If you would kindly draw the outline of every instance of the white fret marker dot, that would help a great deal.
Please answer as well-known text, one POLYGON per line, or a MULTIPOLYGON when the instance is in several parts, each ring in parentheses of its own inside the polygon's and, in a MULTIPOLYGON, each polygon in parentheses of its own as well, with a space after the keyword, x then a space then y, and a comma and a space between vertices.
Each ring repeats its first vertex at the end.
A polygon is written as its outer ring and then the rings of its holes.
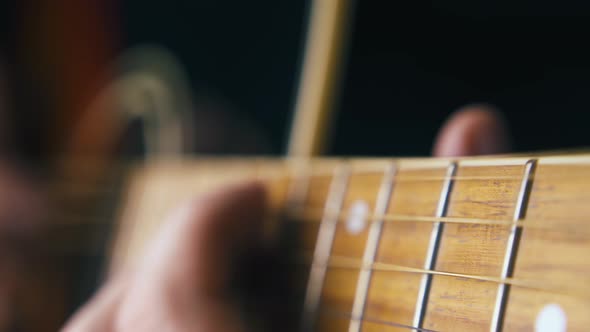
POLYGON ((536 320, 535 329, 536 332, 565 332, 567 327, 567 319, 565 311, 557 304, 549 304, 544 306, 537 316, 536 320))
POLYGON ((367 203, 361 200, 357 200, 351 205, 349 209, 348 218, 346 224, 346 228, 348 232, 354 235, 361 233, 364 229, 366 225, 366 221, 369 211, 369 207, 367 203))

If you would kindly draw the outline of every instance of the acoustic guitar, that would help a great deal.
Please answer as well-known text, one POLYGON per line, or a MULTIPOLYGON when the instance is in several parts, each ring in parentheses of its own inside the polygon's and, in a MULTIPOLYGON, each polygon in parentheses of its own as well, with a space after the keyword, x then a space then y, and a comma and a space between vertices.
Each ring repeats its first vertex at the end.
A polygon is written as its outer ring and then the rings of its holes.
MULTIPOLYGON (((197 158, 161 159, 113 169, 103 162, 59 166, 51 196, 54 200, 55 220, 45 241, 59 257, 70 257, 84 253, 102 254, 105 236, 103 220, 116 220, 115 231, 107 249, 110 257, 107 270, 114 273, 137 260, 169 212, 183 200, 232 182, 256 178, 266 186, 272 212, 266 223, 268 237, 274 241, 280 255, 249 255, 255 258, 235 275, 244 309, 255 318, 254 326, 268 326, 258 314, 264 314, 273 330, 368 331, 587 331, 590 326, 590 231, 587 220, 590 215, 590 154, 536 155, 443 159, 334 159, 312 157, 321 151, 334 95, 348 1, 314 1, 308 41, 290 156, 284 159, 248 158, 225 159, 197 158), (118 206, 113 214, 104 215, 104 206, 118 206)), ((104 151, 123 124, 114 121, 91 121, 96 132, 110 134, 97 145, 104 151)), ((30 317, 39 317, 51 309, 63 318, 66 304, 56 301, 53 307, 40 305, 38 293, 27 292, 28 303, 38 303, 30 317)), ((57 278, 59 288, 67 288, 70 278, 57 278)), ((37 331, 50 324, 27 324, 37 331)), ((61 271, 62 265, 50 265, 47 270, 61 271)), ((73 139, 88 145, 89 140, 73 139)))
MULTIPOLYGON (((295 294, 301 294, 298 320, 301 330, 336 331, 502 331, 585 331, 590 323, 590 259, 590 232, 586 221, 590 212, 590 154, 448 159, 334 159, 236 160, 162 161, 132 169, 126 189, 118 237, 114 244, 112 265, 114 269, 133 262, 169 212, 178 202, 227 183, 255 178, 263 182, 268 190, 273 213, 268 222, 268 232, 291 247, 288 264, 298 277, 295 294)), ((273 280, 272 271, 259 270, 256 274, 273 280)))
MULTIPOLYGON (((113 218, 118 221, 111 245, 109 269, 113 272, 135 262, 165 217, 179 202, 228 183, 258 178, 267 187, 272 213, 267 222, 267 233, 281 253, 270 262, 256 260, 236 276, 237 284, 248 285, 243 307, 246 312, 267 314, 255 322, 275 317, 271 330, 332 331, 586 331, 590 325, 590 233, 586 220, 590 213, 590 154, 538 155, 444 159, 324 159, 315 157, 324 141, 337 77, 338 52, 342 40, 341 29, 347 9, 343 1, 315 1, 313 9, 317 14, 311 22, 306 55, 289 157, 284 159, 214 159, 204 158, 152 159, 115 172, 124 180, 117 201, 123 202, 113 218)), ((80 190, 91 188, 90 198, 99 185, 73 189, 73 197, 82 197, 80 190)))

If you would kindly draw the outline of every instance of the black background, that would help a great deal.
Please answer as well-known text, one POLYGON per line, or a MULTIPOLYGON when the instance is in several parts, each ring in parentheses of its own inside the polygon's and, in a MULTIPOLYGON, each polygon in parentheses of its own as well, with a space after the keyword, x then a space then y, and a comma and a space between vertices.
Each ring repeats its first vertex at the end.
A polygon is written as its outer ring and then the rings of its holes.
POLYGON ((513 1, 464 1, 400 2, 396 5, 384 5, 383 1, 362 1, 358 2, 356 26, 342 102, 342 109, 333 152, 340 154, 426 154, 437 129, 449 112, 466 104, 482 102, 494 104, 504 112, 511 126, 517 151, 587 146, 589 142, 588 134, 590 79, 588 38, 590 30, 590 6, 585 2, 513 1))
MULTIPOLYGON (((356 4, 352 34, 330 154, 347 155, 428 155, 438 127, 451 112, 467 104, 484 102, 495 105, 504 113, 510 124, 516 151, 524 151, 588 146, 590 141, 587 128, 590 118, 590 49, 587 45, 590 32, 590 5, 582 1, 433 1, 429 2, 358 0, 356 4)), ((160 1, 129 1, 125 7, 128 40, 130 44, 148 41, 163 43, 174 50, 188 67, 195 84, 231 101, 237 109, 255 119, 270 138, 273 153, 283 153, 290 119, 308 4, 302 1, 266 1, 246 2, 225 0, 213 2, 175 1, 165 4, 160 1)))
MULTIPOLYGON (((467 104, 483 102, 495 105, 505 113, 511 127, 517 152, 589 146, 590 140, 587 129, 590 119, 588 95, 590 91, 590 50, 587 45, 590 31, 590 4, 584 1, 432 1, 428 2, 357 0, 349 49, 330 154, 349 155, 428 155, 438 127, 451 112, 467 104)), ((145 43, 161 45, 171 50, 186 67, 195 93, 208 95, 231 106, 232 112, 253 120, 268 139, 270 154, 284 154, 295 93, 309 3, 303 0, 259 1, 222 0, 128 0, 119 2, 119 12, 114 16, 121 21, 121 49, 145 43)), ((43 119, 40 105, 31 110, 19 110, 21 121, 34 129, 42 125, 31 118, 43 119)), ((15 45, 10 29, 3 29, 2 48, 9 63, 18 63, 18 59, 10 59, 11 49, 15 45)), ((35 145, 34 132, 42 132, 41 128, 28 131, 24 144, 35 145)), ((18 22, 11 22, 9 6, 3 11, 10 26, 19 27, 18 22)), ((26 92, 27 99, 34 100, 34 92, 26 92)), ((27 149, 34 153, 42 148, 27 149)))

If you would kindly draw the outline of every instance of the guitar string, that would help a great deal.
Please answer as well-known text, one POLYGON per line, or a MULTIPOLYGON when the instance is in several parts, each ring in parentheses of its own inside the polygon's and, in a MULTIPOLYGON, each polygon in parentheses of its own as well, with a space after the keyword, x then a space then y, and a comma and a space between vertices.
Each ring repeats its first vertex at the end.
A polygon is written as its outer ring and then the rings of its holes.
MULTIPOLYGON (((384 215, 375 215, 369 216, 369 219, 380 219, 387 222, 392 221, 436 222, 476 224, 491 225, 513 225, 514 221, 502 220, 494 220, 470 218, 439 218, 423 216, 412 216, 396 214, 386 214, 384 215)), ((516 279, 506 280, 481 276, 464 275, 438 271, 428 271, 389 264, 379 263, 375 263, 370 269, 381 271, 391 271, 421 273, 430 273, 438 275, 443 275, 497 282, 503 282, 526 287, 531 285, 526 285, 518 284, 516 279)), ((455 176, 454 180, 470 181, 473 180, 522 180, 522 176, 455 176)), ((331 263, 329 267, 344 268, 368 268, 362 266, 362 262, 359 259, 356 265, 345 262, 350 258, 342 257, 335 257, 336 261, 331 263), (343 261, 337 262, 341 259, 346 259, 343 261)), ((407 176, 398 178, 396 182, 411 181, 441 181, 445 179, 444 177, 431 177, 407 176)), ((372 321, 376 323, 384 324, 412 330, 427 331, 431 330, 419 329, 414 327, 393 322, 375 320, 369 318, 365 318, 361 321, 372 321)), ((529 219, 528 224, 520 222, 516 224, 521 227, 532 228, 538 228, 539 224, 532 224, 529 219)), ((347 216, 341 212, 327 212, 337 214, 339 219, 343 219, 347 216)), ((315 216, 305 215, 304 220, 316 218, 315 216)), ((351 314, 341 313, 340 314, 351 318, 351 314)), ((555 176, 561 178, 570 178, 565 176, 555 176)), ((538 289, 538 285, 533 287, 538 289)), ((574 295, 579 295, 578 292, 574 295)))
MULTIPOLYGON (((89 239, 89 232, 88 227, 95 227, 104 239, 105 225, 116 228, 116 224, 111 217, 104 217, 100 219, 95 218, 89 222, 88 218, 60 215, 55 218, 63 222, 53 222, 46 228, 52 236, 47 237, 44 246, 51 252, 58 254, 99 254, 104 248, 101 238, 89 239), (105 223, 104 220, 112 220, 105 223)), ((577 239, 590 239, 590 232, 581 232, 581 226, 588 230, 588 224, 583 222, 573 224, 562 221, 552 223, 548 220, 538 219, 527 219, 523 221, 513 222, 505 220, 494 220, 470 218, 464 218, 421 216, 413 216, 393 214, 384 215, 373 215, 367 218, 371 223, 382 222, 393 225, 403 223, 407 224, 412 222, 427 223, 431 224, 437 222, 474 225, 487 225, 510 226, 514 223, 523 228, 551 232, 558 235, 573 236, 577 239)), ((276 213, 269 216, 268 221, 274 220, 275 225, 280 225, 280 218, 284 222, 298 224, 302 227, 306 224, 319 225, 319 217, 298 219, 278 217, 281 215, 276 213)), ((338 219, 338 223, 343 223, 347 214, 341 213, 338 219)))
POLYGON ((372 323, 380 325, 384 325, 399 328, 416 331, 423 332, 438 332, 435 330, 433 330, 415 327, 413 326, 391 321, 376 318, 368 317, 356 317, 351 313, 346 312, 332 308, 322 307, 320 310, 320 314, 325 314, 332 317, 357 320, 363 322, 372 323))
MULTIPOLYGON (((393 327, 410 330, 422 332, 439 332, 438 330, 434 330, 430 329, 420 328, 405 324, 393 321, 370 316, 356 316, 351 312, 349 312, 326 305, 322 305, 318 310, 321 321, 321 319, 326 316, 333 317, 339 319, 344 319, 348 320, 353 319, 358 321, 363 322, 393 327)), ((285 313, 292 314, 292 311, 284 311, 285 313)))
MULTIPOLYGON (((381 262, 375 262, 371 264, 364 264, 361 259, 342 256, 330 256, 328 263, 324 263, 328 269, 368 269, 373 271, 392 272, 419 273, 428 273, 434 275, 454 277, 498 283, 503 283, 534 290, 538 290, 560 295, 564 295, 576 298, 581 298, 585 300, 590 300, 590 287, 583 288, 577 287, 576 282, 570 284, 575 287, 565 288, 547 286, 547 281, 539 280, 526 280, 518 278, 510 278, 504 279, 496 277, 481 275, 475 275, 434 270, 427 270, 400 265, 381 262)), ((303 259, 294 263, 310 265, 312 255, 308 253, 300 255, 303 259)))
MULTIPOLYGON (((81 194, 86 194, 90 195, 99 193, 102 194, 110 194, 114 192, 120 192, 121 187, 112 184, 98 189, 96 183, 89 183, 86 188, 72 188, 79 186, 80 183, 71 184, 61 185, 55 186, 49 190, 50 195, 54 200, 67 199, 69 194, 74 194, 78 199, 81 194), (78 189, 85 189, 82 193, 78 189)), ((448 218, 445 222, 454 223, 513 225, 513 220, 497 220, 469 218, 448 218)), ((522 181, 522 176, 456 176, 451 177, 457 185, 460 181, 481 180, 515 180, 522 181)), ((426 220, 433 217, 423 216, 407 216, 396 214, 386 214, 381 216, 374 215, 370 218, 381 218, 385 221, 394 220, 422 221, 423 222, 436 222, 440 220, 426 220)), ((441 181, 447 179, 442 176, 425 177, 423 176, 410 176, 398 174, 396 178, 396 183, 407 181, 415 182, 428 181, 432 180, 441 181)), ((79 223, 89 219, 94 223, 103 222, 109 224, 109 221, 99 221, 95 218, 84 216, 71 217, 61 215, 57 219, 61 218, 68 220, 63 224, 72 223, 79 223)), ((307 212, 303 215, 302 221, 318 218, 325 212, 323 210, 307 212)), ((278 177, 283 180, 284 189, 288 187, 288 180, 298 176, 280 175, 278 177)), ((257 178, 262 181, 265 178, 277 178, 274 174, 258 174, 257 178)), ((201 184, 205 184, 206 187, 214 186, 215 181, 203 180, 201 184)), ((568 173, 559 175, 558 177, 579 178, 568 173)), ((525 226, 523 221, 521 227, 543 227, 537 223, 525 226)), ((313 177, 318 175, 311 173, 302 173, 306 177, 313 177)), ((536 174, 536 182, 546 177, 536 174)), ((331 174, 326 173, 325 176, 331 179, 331 174)), ((336 213, 341 214, 344 212, 328 212, 332 214, 336 213)), ((383 173, 375 171, 375 175, 383 173)), ((269 182, 266 186, 273 186, 269 182)), ((195 183, 195 188, 198 184, 199 183, 195 183)), ((198 190, 202 192, 206 190, 198 190)))
POLYGON ((442 276, 462 278, 466 279, 508 284, 518 287, 547 292, 553 294, 564 295, 585 300, 590 301, 590 287, 586 287, 558 288, 546 286, 547 281, 537 280, 528 280, 516 278, 503 278, 484 275, 478 275, 450 272, 435 270, 429 270, 401 265, 380 262, 368 263, 363 263, 361 259, 351 257, 332 255, 325 261, 320 263, 312 264, 311 255, 308 253, 299 254, 299 260, 294 263, 312 266, 318 264, 334 269, 367 269, 379 272, 399 272, 419 274, 429 274, 437 276, 442 276))
MULTIPOLYGON (((260 180, 293 179, 304 177, 322 177, 331 178, 334 169, 337 165, 348 164, 352 166, 353 176, 360 175, 381 175, 391 163, 396 163, 396 159, 384 160, 376 165, 357 164, 344 160, 327 161, 325 165, 307 161, 286 161, 276 160, 272 166, 268 166, 269 161, 264 159, 245 162, 238 160, 233 162, 229 159, 222 159, 218 161, 197 161, 190 166, 198 176, 200 168, 206 169, 207 178, 201 177, 204 182, 215 183, 211 178, 213 174, 220 178, 242 179, 255 178, 260 180), (232 162, 229 166, 227 162, 232 162)), ((71 167, 67 168, 77 170, 79 174, 91 174, 88 184, 95 186, 97 182, 108 182, 127 174, 133 174, 130 170, 141 170, 148 169, 148 175, 150 166, 142 168, 142 163, 125 165, 124 167, 117 163, 115 166, 98 168, 103 172, 97 171, 96 167, 92 167, 89 172, 84 173, 85 167, 71 167)), ((431 167, 406 165, 399 169, 396 181, 443 181, 447 178, 444 174, 427 176, 407 174, 409 172, 443 172, 447 166, 436 165, 431 167)), ((449 178, 455 181, 460 180, 522 180, 522 174, 516 175, 456 175, 449 178)), ((61 178, 50 180, 48 185, 84 185, 84 179, 89 177, 78 176, 74 180, 62 174, 61 178)), ((568 178, 579 178, 579 176, 570 172, 554 172, 535 176, 545 179, 568 178)), ((492 163, 485 165, 460 165, 460 171, 464 168, 471 169, 481 167, 524 167, 520 164, 492 163)), ((172 163, 172 168, 177 167, 187 163, 172 163)), ((572 163, 572 166, 589 165, 586 163, 572 163)), ((541 166, 549 167, 554 166, 551 164, 541 166)))
MULTIPOLYGON (((276 175, 270 174, 244 174, 240 176, 233 174, 226 174, 222 176, 224 170, 215 170, 217 177, 224 180, 212 180, 210 171, 207 178, 201 177, 196 177, 195 184, 215 185, 217 183, 221 184, 227 182, 251 179, 264 182, 269 181, 283 180, 284 182, 304 176, 317 180, 321 178, 331 179, 332 173, 313 173, 295 174, 291 175, 287 174, 276 175)), ((110 187, 114 187, 111 191, 116 191, 119 187, 106 180, 86 181, 79 179, 69 179, 54 179, 46 182, 50 192, 60 192, 64 189, 85 189, 89 187, 98 191, 104 191, 110 187)), ((523 176, 497 175, 456 175, 448 178, 455 182, 464 181, 491 181, 510 180, 523 181, 523 176)), ((402 173, 396 178, 396 182, 420 182, 443 181, 447 178, 444 176, 430 176, 408 175, 402 173)), ((536 180, 568 179, 579 179, 581 176, 572 173, 558 174, 549 174, 535 175, 536 180)), ((367 173, 361 172, 354 172, 351 177, 367 175, 381 175, 382 172, 367 173)), ((187 181, 191 181, 190 176, 187 181)))
MULTIPOLYGON (((475 275, 443 271, 422 269, 401 265, 387 263, 378 261, 368 265, 364 263, 358 258, 339 256, 330 256, 327 264, 323 263, 327 268, 368 269, 373 271, 394 272, 421 273, 427 273, 437 275, 463 278, 498 283, 502 283, 514 285, 520 287, 544 291, 557 294, 572 296, 578 298, 590 299, 590 287, 585 287, 581 288, 573 283, 574 287, 565 288, 547 286, 548 281, 540 280, 529 280, 518 278, 510 278, 504 279, 497 277, 482 275, 475 275)), ((85 246, 89 246, 91 250, 86 250, 90 253, 94 252, 99 253, 101 248, 100 244, 85 240, 81 244, 85 246)), ((299 259, 295 264, 301 264, 310 265, 312 255, 308 253, 299 255, 305 259, 299 259)), ((52 245, 52 249, 62 252, 73 249, 61 240, 61 247, 52 245)), ((75 250, 75 254, 80 254, 80 250, 75 250)))
MULTIPOLYGON (((451 223, 479 224, 486 225, 511 225, 515 222, 511 220, 494 220, 482 218, 452 218, 448 217, 443 220, 427 216, 411 216, 396 214, 387 214, 379 216, 377 215, 368 216, 372 219, 382 219, 387 222, 395 220, 400 221, 433 222, 441 221, 451 223)), ((100 223, 113 224, 111 220, 102 220, 93 216, 70 216, 65 214, 61 215, 57 215, 57 222, 50 223, 51 228, 55 225, 61 228, 62 224, 87 223, 89 219, 91 223, 96 224, 100 223)), ((452 178, 456 184, 460 181, 479 180, 497 180, 508 179, 521 181, 523 176, 453 176, 452 178)), ((109 194, 115 192, 119 192, 121 188, 110 184, 107 189, 103 188, 97 188, 96 183, 90 183, 87 188, 83 188, 86 194, 90 195, 98 193, 105 194, 109 194)), ((49 191, 54 200, 67 199, 67 195, 73 192, 76 196, 80 197, 80 190, 73 190, 72 185, 68 184, 70 192, 63 188, 55 187, 49 191)), ((432 180, 443 181, 446 177, 438 176, 431 177, 398 175, 395 182, 413 181, 428 181, 432 180)), ((278 178, 283 180, 284 187, 288 188, 288 180, 296 177, 295 175, 257 174, 258 179, 263 180, 266 178, 278 178)), ((306 221, 315 222, 314 219, 318 219, 323 215, 324 211, 312 211, 303 213, 303 216, 298 216, 300 221, 306 221)), ((551 228, 555 224, 542 225, 537 221, 533 223, 529 221, 528 223, 520 221, 516 223, 519 227, 534 228, 551 228)), ((305 173, 299 174, 308 177, 318 176, 315 173, 305 173)), ((339 210, 338 212, 327 212, 331 214, 345 214, 339 210)), ((208 186, 216 182, 204 180, 204 183, 210 182, 208 186)), ((569 177, 567 174, 560 174, 559 177, 569 177)), ((326 173, 325 176, 331 179, 331 174, 326 173)), ((570 226, 578 226, 575 224, 567 223, 570 226)), ((383 173, 375 171, 375 175, 383 173)), ((537 183, 539 180, 539 175, 537 174, 537 183)), ((587 226, 583 223, 579 224, 583 226, 587 226)), ((564 221, 559 221, 562 225, 564 221)))
MULTIPOLYGON (((423 273, 429 273, 436 275, 455 277, 492 282, 505 282, 513 285, 532 289, 536 290, 547 291, 551 293, 565 295, 579 298, 581 293, 579 289, 570 292, 560 293, 554 289, 541 286, 538 284, 529 284, 525 281, 514 278, 503 280, 499 278, 484 276, 454 273, 441 271, 432 271, 392 264, 376 262, 368 266, 363 264, 360 259, 341 256, 331 256, 327 268, 354 269, 369 268, 375 271, 392 272, 423 273)), ((425 329, 417 329, 411 326, 390 321, 375 319, 368 317, 359 320, 369 322, 420 331, 432 331, 425 329)), ((306 254, 304 258, 306 262, 311 262, 310 258, 312 254, 306 254)), ((589 293, 585 291, 583 300, 590 300, 589 293)), ((341 312, 339 314, 347 317, 352 318, 352 315, 341 312)), ((302 262, 297 263, 301 264, 302 262)))
MULTIPOLYGON (((534 218, 530 218, 517 221, 494 219, 462 217, 443 217, 397 214, 396 213, 382 214, 376 214, 370 213, 365 216, 364 220, 374 223, 375 222, 393 223, 398 222, 408 223, 412 222, 423 223, 432 223, 441 222, 451 224, 485 225, 496 226, 510 226, 515 225, 522 228, 527 229, 543 230, 558 233, 568 233, 575 232, 577 237, 583 235, 590 236, 590 232, 585 232, 581 231, 580 227, 589 227, 590 223, 582 221, 578 222, 571 222, 562 219, 558 220, 534 218)), ((326 211, 324 214, 323 209, 294 208, 296 209, 290 209, 292 212, 283 213, 278 210, 270 214, 269 218, 283 217, 288 223, 315 224, 319 225, 323 216, 336 216, 339 223, 344 223, 350 214, 344 211, 326 211)), ((55 221, 51 222, 49 226, 57 228, 61 227, 90 225, 91 226, 99 226, 102 224, 112 225, 117 223, 108 220, 106 216, 97 217, 96 215, 91 217, 85 217, 71 213, 62 213, 53 216, 55 221)))
MULTIPOLYGON (((448 217, 438 218, 430 216, 415 216, 396 214, 386 214, 382 215, 369 215, 367 219, 374 222, 381 221, 389 223, 394 221, 399 222, 418 222, 433 223, 438 222, 480 225, 500 225, 510 226, 515 223, 510 220, 494 220, 482 218, 459 218, 448 217)), ((580 231, 580 227, 588 227, 587 223, 575 223, 559 221, 561 227, 555 228, 556 223, 549 220, 539 220, 528 219, 525 221, 520 221, 516 222, 517 226, 529 229, 543 229, 552 231, 558 233, 576 231, 576 236, 587 235, 580 231), (565 224, 570 227, 564 227, 565 224)), ((85 226, 85 224, 91 224, 91 226, 99 226, 100 224, 115 225, 116 223, 112 221, 111 217, 98 217, 90 218, 73 215, 62 214, 55 216, 54 220, 60 220, 49 224, 50 228, 61 229, 65 227, 85 226)), ((308 208, 308 212, 295 214, 293 221, 315 223, 319 223, 320 216, 324 214, 323 210, 319 210, 313 211, 308 208)), ((482 176, 470 177, 454 176, 456 180, 484 179, 497 180, 498 176, 482 176)), ((341 222, 347 214, 341 211, 328 213, 339 214, 338 218, 341 222)), ((426 180, 435 179, 440 181, 445 177, 427 177, 426 180)), ((506 178, 518 180, 522 180, 522 177, 511 176, 506 178)), ((411 181, 419 181, 421 177, 413 177, 411 181)), ((404 179, 402 175, 396 179, 397 182, 404 179)), ((285 179, 285 175, 278 178, 285 179)))
MULTIPOLYGON (((262 181, 283 180, 287 180, 299 177, 296 175, 283 174, 279 175, 267 174, 262 175, 250 174, 244 174, 241 176, 235 176, 235 174, 226 174, 221 170, 215 170, 221 174, 216 174, 219 178, 223 177, 225 180, 218 180, 222 182, 229 178, 229 180, 253 179, 262 181)), ((98 184, 109 182, 107 180, 87 181, 76 179, 67 179, 56 179, 48 181, 47 184, 56 188, 60 188, 60 186, 73 187, 95 186, 99 182, 98 184)), ((449 178, 456 181, 490 180, 494 181, 499 180, 522 180, 522 176, 497 175, 493 176, 483 175, 456 175, 449 178)), ((397 179, 397 181, 420 182, 439 181, 443 181, 448 178, 443 176, 429 176, 405 175, 402 173, 397 179)), ((316 179, 321 178, 331 179, 332 173, 311 173, 300 175, 316 179)), ((569 174, 559 175, 558 176, 547 174, 542 178, 579 178, 579 176, 574 176, 569 174)), ((383 172, 368 173, 362 172, 351 173, 351 177, 358 176, 375 175, 380 176, 383 172)), ((209 178, 199 177, 195 178, 205 183, 216 183, 210 177, 212 173, 208 173, 209 178)))
MULTIPOLYGON (((560 225, 559 229, 553 229, 558 224, 549 219, 526 219, 515 221, 496 219, 461 217, 447 217, 425 216, 397 214, 393 213, 391 214, 367 214, 364 219, 371 222, 384 222, 388 223, 397 222, 409 222, 432 223, 440 222, 454 224, 490 225, 507 226, 515 225, 522 228, 536 229, 556 231, 572 231, 563 226, 589 226, 589 222, 583 222, 572 224, 563 220, 555 221, 560 225)), ((319 223, 323 215, 337 216, 339 222, 344 222, 351 214, 344 211, 329 211, 323 212, 323 209, 302 209, 286 216, 294 219, 289 222, 312 223, 319 223)), ((579 234, 579 229, 574 229, 579 234)))

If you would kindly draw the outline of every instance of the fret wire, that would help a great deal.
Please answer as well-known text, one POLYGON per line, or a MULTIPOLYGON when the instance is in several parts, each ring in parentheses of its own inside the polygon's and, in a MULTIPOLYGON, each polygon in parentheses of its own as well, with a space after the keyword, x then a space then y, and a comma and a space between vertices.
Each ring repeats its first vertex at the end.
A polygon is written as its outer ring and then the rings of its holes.
MULTIPOLYGON (((413 325, 417 327, 422 328, 428 302, 432 279, 432 274, 424 274, 421 279, 415 310, 413 321, 413 325)), ((424 265, 426 270, 434 270, 438 254, 441 239, 444 228, 444 223, 438 221, 433 224, 433 228, 430 239, 427 254, 424 265)), ((447 169, 447 178, 443 184, 436 212, 436 217, 443 217, 446 215, 449 199, 452 189, 454 180, 451 178, 456 175, 457 166, 457 162, 452 162, 447 169)))
MULTIPOLYGON (((353 309, 349 327, 349 332, 357 332, 361 330, 361 323, 363 316, 372 273, 371 270, 360 270, 353 305, 353 309), (360 317, 360 319, 353 319, 356 317, 360 317)), ((383 179, 377 197, 377 201, 374 209, 376 215, 384 215, 387 210, 390 198, 394 185, 394 180, 396 172, 396 166, 392 163, 384 172, 383 179)), ((374 262, 382 232, 383 225, 382 221, 378 220, 370 224, 370 230, 367 236, 367 240, 363 257, 363 264, 370 264, 374 262)))
MULTIPOLYGON (((507 242, 501 275, 502 279, 512 277, 517 254, 522 232, 522 228, 517 223, 523 219, 526 214, 526 210, 532 186, 536 165, 536 160, 529 160, 525 165, 525 169, 523 173, 523 177, 514 212, 513 223, 507 242)), ((506 307, 510 289, 509 284, 501 283, 498 287, 490 331, 495 332, 502 330, 506 307)))
POLYGON ((381 325, 385 325, 393 327, 402 328, 415 331, 424 332, 437 332, 436 330, 432 330, 420 328, 396 322, 373 318, 369 317, 359 316, 355 316, 354 313, 349 313, 335 309, 329 308, 322 308, 321 312, 328 315, 333 317, 344 318, 361 322, 366 322, 373 323, 381 325))
MULTIPOLYGON (((314 263, 321 262, 326 262, 329 258, 336 230, 337 220, 331 214, 326 213, 321 221, 314 250, 313 263, 311 267, 305 295, 302 321, 301 322, 301 331, 312 331, 315 324, 317 311, 320 305, 321 297, 327 266, 317 265, 314 263)), ((347 187, 350 170, 348 165, 342 165, 335 168, 329 191, 328 197, 325 203, 325 211, 340 210, 347 187)))

